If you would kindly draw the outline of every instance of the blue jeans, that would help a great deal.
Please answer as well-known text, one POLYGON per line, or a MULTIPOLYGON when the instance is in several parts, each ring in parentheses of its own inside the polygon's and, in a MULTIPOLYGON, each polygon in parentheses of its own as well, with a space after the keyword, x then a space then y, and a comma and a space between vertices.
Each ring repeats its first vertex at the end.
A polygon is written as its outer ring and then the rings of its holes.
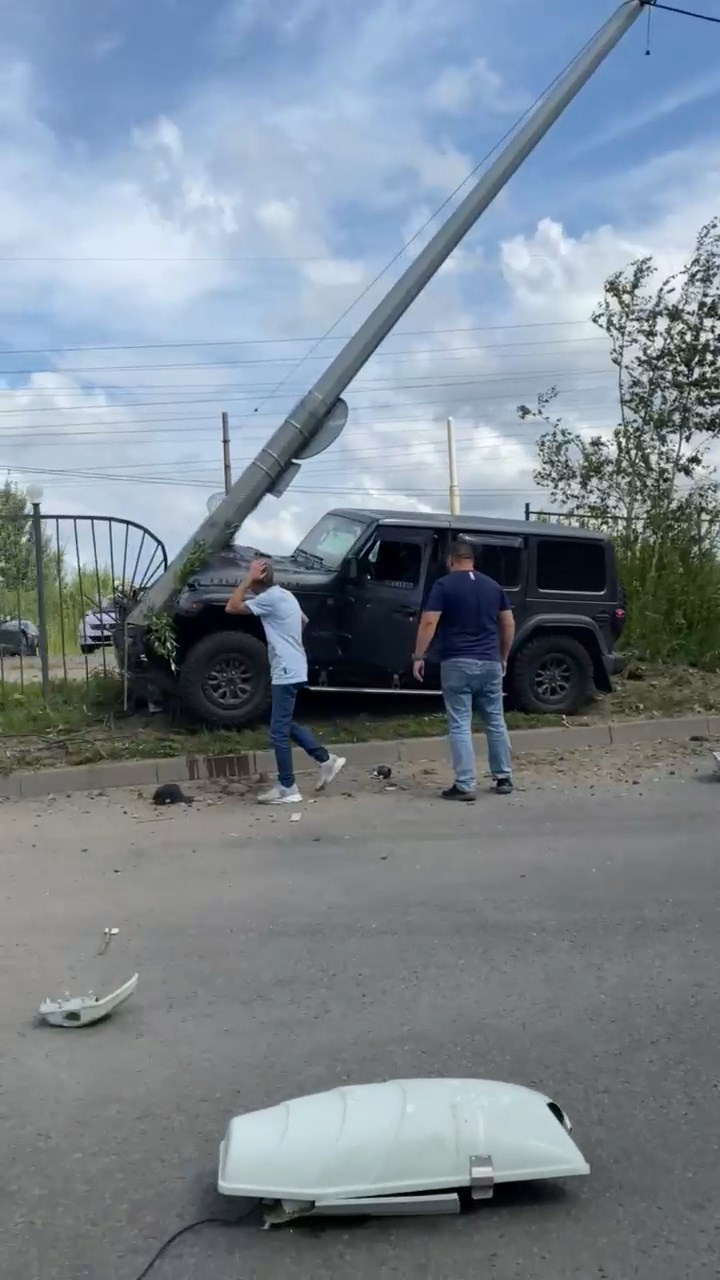
POLYGON ((495 779, 512 777, 512 768, 510 744, 504 718, 502 665, 498 662, 456 658, 441 663, 441 686, 447 714, 449 739, 456 786, 459 790, 473 792, 476 785, 476 764, 472 733, 472 716, 474 710, 481 718, 487 739, 490 770, 495 779))
POLYGON ((292 722, 297 693, 301 686, 296 684, 273 684, 270 727, 270 739, 276 758, 279 784, 284 787, 292 787, 295 782, 293 767, 291 743, 295 743, 317 762, 321 764, 329 760, 329 752, 318 742, 310 731, 292 722))

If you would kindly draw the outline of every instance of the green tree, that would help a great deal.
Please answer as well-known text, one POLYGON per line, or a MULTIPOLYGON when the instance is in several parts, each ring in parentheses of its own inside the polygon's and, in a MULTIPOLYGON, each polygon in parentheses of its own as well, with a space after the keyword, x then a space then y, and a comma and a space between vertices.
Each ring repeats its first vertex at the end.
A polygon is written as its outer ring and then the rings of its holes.
POLYGON ((0 493, 0 592, 4 594, 21 592, 35 581, 35 553, 29 505, 26 494, 7 479, 0 493))
POLYGON ((648 536, 656 541, 655 566, 663 544, 701 525, 711 534, 720 526, 720 489, 707 455, 720 433, 720 219, 714 219, 701 229, 691 258, 680 272, 655 285, 657 269, 651 256, 639 259, 606 280, 603 300, 592 315, 593 323, 609 337, 611 361, 617 372, 619 420, 611 431, 588 439, 548 413, 558 393, 554 387, 540 395, 535 409, 519 406, 520 418, 542 421, 547 428, 539 438, 535 483, 548 490, 552 502, 571 515, 583 514, 622 533, 626 542, 648 536))

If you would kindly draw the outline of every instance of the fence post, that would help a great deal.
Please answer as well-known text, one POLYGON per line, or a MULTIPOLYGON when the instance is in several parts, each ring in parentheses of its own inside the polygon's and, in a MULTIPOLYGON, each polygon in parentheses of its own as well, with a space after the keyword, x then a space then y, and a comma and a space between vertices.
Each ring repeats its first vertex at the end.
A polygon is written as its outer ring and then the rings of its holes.
POLYGON ((32 500, 32 519, 33 537, 35 556, 39 641, 41 665, 41 675, 43 698, 47 705, 49 698, 49 666, 47 620, 45 592, 43 552, 43 538, 41 509, 39 500, 32 500))
POLYGON ((531 510, 530 503, 529 501, 525 503, 525 507, 524 518, 526 522, 529 522, 531 517, 531 510))

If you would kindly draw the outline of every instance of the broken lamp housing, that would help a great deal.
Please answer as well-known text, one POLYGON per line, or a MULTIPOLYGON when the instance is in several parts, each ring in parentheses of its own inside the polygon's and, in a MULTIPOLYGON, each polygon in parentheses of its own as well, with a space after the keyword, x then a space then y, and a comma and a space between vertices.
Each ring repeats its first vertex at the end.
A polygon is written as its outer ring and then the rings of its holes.
POLYGON ((220 1150, 218 1189, 222 1194, 266 1201, 266 1225, 311 1215, 459 1213, 459 1191, 469 1189, 475 1199, 491 1198, 496 1184, 586 1176, 590 1168, 571 1137, 571 1124, 561 1109, 547 1097, 525 1087, 493 1081, 431 1078, 342 1087, 236 1117, 231 1121, 220 1150))

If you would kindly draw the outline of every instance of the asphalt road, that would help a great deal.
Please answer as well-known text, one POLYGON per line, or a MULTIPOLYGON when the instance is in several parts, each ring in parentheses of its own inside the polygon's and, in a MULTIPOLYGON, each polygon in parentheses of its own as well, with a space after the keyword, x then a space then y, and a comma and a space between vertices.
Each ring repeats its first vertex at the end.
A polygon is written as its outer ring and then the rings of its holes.
POLYGON ((254 1225, 205 1228, 179 1241, 152 1272, 152 1280, 416 1280, 512 1280, 695 1280, 717 1274, 720 1015, 718 996, 718 783, 658 765, 638 785, 540 780, 509 800, 488 796, 474 807, 442 805, 422 776, 405 791, 369 793, 351 778, 291 824, 289 811, 259 811, 233 796, 160 815, 136 795, 1 806, 2 871, 0 1049, 3 1055, 2 1280, 135 1280, 161 1240, 186 1221, 236 1208, 213 1193, 218 1144, 231 1114, 348 1081, 432 1074, 484 1076, 538 1086, 568 1110, 593 1175, 576 1185, 525 1187, 459 1218, 303 1225, 262 1234, 254 1225), (45 994, 113 988, 139 969, 138 995, 110 1023, 78 1032, 33 1027, 33 1011, 45 994), (121 930, 105 957, 95 956, 106 924, 121 930))

